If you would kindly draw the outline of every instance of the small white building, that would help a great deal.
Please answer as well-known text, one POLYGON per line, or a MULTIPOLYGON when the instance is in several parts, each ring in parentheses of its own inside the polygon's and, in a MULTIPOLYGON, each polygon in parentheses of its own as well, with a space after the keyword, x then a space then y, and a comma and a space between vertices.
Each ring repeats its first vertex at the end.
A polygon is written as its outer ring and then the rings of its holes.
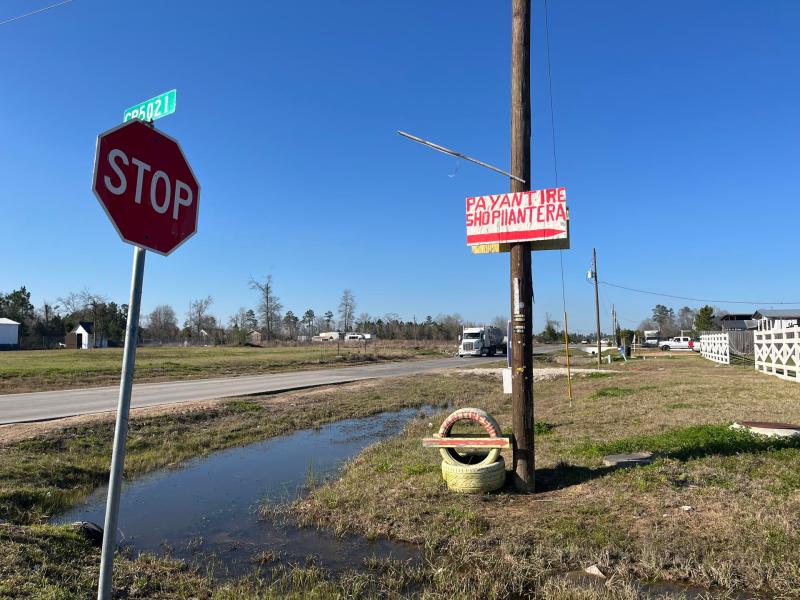
POLYGON ((71 349, 105 348, 108 346, 107 339, 104 335, 96 336, 94 330, 94 325, 92 322, 80 321, 76 327, 66 336, 66 348, 71 349))
POLYGON ((20 323, 7 318, 0 318, 0 350, 19 350, 19 327, 20 323))

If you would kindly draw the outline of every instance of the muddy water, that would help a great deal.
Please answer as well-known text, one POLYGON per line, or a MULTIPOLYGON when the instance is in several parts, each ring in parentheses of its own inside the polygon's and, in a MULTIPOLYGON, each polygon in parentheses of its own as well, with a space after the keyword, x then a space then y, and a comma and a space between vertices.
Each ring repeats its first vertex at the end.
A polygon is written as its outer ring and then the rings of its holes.
MULTIPOLYGON (((214 453, 206 457, 191 460, 177 468, 160 471, 127 483, 123 488, 119 516, 119 542, 135 554, 144 551, 170 555, 211 570, 218 576, 239 575, 256 569, 255 556, 262 552, 278 553, 283 562, 302 561, 313 555, 322 566, 335 571, 360 567, 365 558, 374 556, 410 560, 419 560, 419 551, 415 546, 384 540, 368 540, 355 536, 341 538, 323 531, 294 527, 258 518, 257 507, 264 499, 272 503, 289 501, 301 495, 309 480, 333 476, 344 462, 377 440, 400 433, 408 420, 433 411, 426 407, 337 422, 316 430, 302 430, 286 436, 214 453)), ((107 492, 104 487, 92 494, 85 503, 54 518, 54 522, 90 521, 103 525, 107 492)))

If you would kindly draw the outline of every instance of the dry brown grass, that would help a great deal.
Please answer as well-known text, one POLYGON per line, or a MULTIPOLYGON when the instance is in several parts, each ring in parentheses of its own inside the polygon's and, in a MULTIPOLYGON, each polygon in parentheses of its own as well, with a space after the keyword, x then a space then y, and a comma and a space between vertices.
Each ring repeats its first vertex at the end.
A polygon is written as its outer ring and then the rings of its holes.
MULTIPOLYGON (((506 492, 483 496, 461 496, 449 493, 440 479, 437 454, 421 448, 422 426, 411 427, 406 435, 371 448, 352 462, 342 479, 321 488, 295 507, 301 521, 374 536, 383 535, 429 545, 434 569, 440 569, 462 597, 548 596, 555 578, 595 563, 619 580, 650 580, 682 582, 713 590, 714 595, 744 590, 782 598, 799 597, 800 577, 800 443, 773 446, 728 432, 726 424, 743 419, 800 422, 800 386, 738 367, 718 367, 693 355, 631 362, 606 377, 577 379, 574 383, 575 405, 569 409, 563 380, 536 385, 536 418, 553 426, 537 439, 537 494, 524 496, 506 492), (601 453, 619 448, 646 450, 648 446, 662 452, 651 467, 614 471, 601 467, 601 453), (460 568, 469 563, 467 575, 460 568)), ((495 382, 475 381, 475 398, 468 402, 490 410, 504 426, 510 424, 509 399, 501 394, 495 382)), ((447 597, 433 576, 427 587, 433 597, 447 597)))

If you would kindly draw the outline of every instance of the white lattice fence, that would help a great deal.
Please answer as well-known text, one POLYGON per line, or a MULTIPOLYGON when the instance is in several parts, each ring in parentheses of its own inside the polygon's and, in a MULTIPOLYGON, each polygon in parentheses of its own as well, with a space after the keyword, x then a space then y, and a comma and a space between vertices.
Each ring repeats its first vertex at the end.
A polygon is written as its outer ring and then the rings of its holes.
POLYGON ((723 364, 730 364, 730 343, 728 333, 724 332, 709 333, 701 334, 700 339, 700 352, 702 357, 723 364))
POLYGON ((781 324, 772 324, 771 329, 766 323, 763 329, 760 325, 758 330, 754 332, 755 361, 755 368, 759 371, 792 381, 800 382, 800 327, 795 325, 789 326, 781 324))

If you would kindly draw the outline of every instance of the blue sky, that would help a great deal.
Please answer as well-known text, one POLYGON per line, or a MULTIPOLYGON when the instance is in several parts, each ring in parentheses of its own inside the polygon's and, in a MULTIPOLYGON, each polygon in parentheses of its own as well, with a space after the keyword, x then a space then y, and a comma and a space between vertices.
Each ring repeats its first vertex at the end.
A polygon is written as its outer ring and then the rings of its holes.
MULTIPOLYGON (((199 233, 171 256, 148 255, 142 311, 167 302, 182 316, 190 299, 211 295, 219 319, 257 303, 247 278, 271 273, 284 306, 296 312, 335 310, 343 287, 354 290, 360 312, 424 316, 451 311, 477 321, 508 313, 508 255, 472 256, 464 242, 463 198, 508 190, 506 178, 399 138, 394 130, 406 130, 505 168, 509 163, 509 2, 479 0, 266 2, 74 2, 0 28, 3 92, 0 96, 0 291, 27 285, 37 305, 83 287, 127 302, 132 248, 121 242, 90 190, 96 134, 119 124, 125 107, 171 88, 178 89, 178 111, 157 125, 179 139, 202 185, 199 233)), ((593 245, 598 248, 601 281, 693 297, 770 301, 800 300, 800 282, 794 280, 800 126, 800 4, 791 1, 613 2, 550 0, 550 22, 559 185, 567 186, 573 248, 562 255, 571 328, 593 330, 593 291, 585 279, 593 245)), ((533 188, 555 185, 542 0, 533 0, 533 188)), ((534 254, 537 330, 546 311, 560 318, 563 305, 558 251, 534 254)), ((685 303, 601 286, 604 329, 614 302, 625 326, 635 326, 659 300, 677 308, 685 303)), ((0 21, 46 5, 47 1, 3 0, 0 21)))

